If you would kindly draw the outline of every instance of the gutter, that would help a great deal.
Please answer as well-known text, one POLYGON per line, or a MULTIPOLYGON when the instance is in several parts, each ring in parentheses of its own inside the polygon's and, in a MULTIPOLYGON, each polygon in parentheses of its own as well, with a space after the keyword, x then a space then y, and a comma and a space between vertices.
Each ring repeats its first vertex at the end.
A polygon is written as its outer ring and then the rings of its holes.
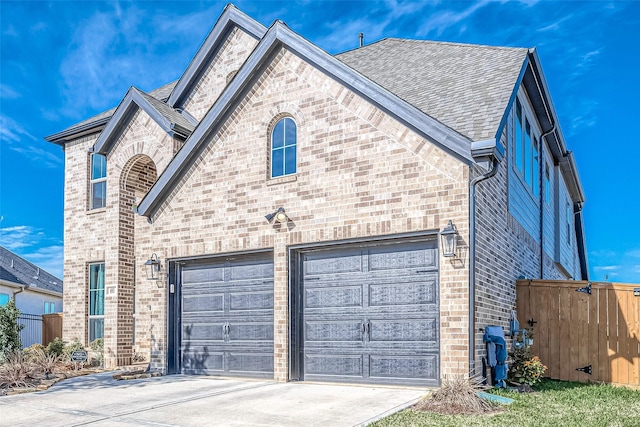
POLYGON ((504 150, 499 140, 499 135, 503 132, 500 130, 498 136, 489 140, 473 142, 471 145, 471 153, 476 163, 489 171, 471 180, 469 189, 470 193, 469 214, 470 233, 469 256, 469 367, 469 371, 475 375, 475 288, 476 274, 475 270, 476 244, 476 188, 477 184, 492 177, 497 173, 499 165, 503 158, 504 150))
POLYGON ((0 286, 4 286, 17 289, 19 290, 13 292, 14 296, 15 295, 22 292, 26 290, 37 293, 49 295, 57 297, 62 297, 62 292, 59 292, 35 286, 26 285, 18 284, 4 280, 0 279, 0 286))

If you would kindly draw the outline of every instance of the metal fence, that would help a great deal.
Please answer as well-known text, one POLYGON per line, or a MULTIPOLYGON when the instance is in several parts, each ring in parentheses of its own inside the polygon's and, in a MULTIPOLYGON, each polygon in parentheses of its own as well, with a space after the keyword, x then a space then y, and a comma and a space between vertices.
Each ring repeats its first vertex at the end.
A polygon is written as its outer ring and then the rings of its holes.
POLYGON ((18 324, 26 325, 20 332, 20 336, 23 348, 25 348, 37 343, 42 343, 42 315, 36 314, 26 314, 22 313, 18 320, 18 324))

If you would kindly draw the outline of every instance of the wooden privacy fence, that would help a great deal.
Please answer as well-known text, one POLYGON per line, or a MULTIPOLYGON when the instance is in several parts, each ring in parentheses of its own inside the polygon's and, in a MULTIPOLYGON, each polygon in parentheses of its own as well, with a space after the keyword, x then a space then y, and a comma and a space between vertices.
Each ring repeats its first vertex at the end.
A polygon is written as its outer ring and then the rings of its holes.
POLYGON ((640 386, 640 285, 630 285, 577 281, 528 281, 517 281, 517 313, 521 328, 533 326, 534 340, 532 350, 548 368, 545 375, 555 379, 585 382, 604 382, 640 386))
POLYGON ((62 338, 62 329, 63 313, 53 313, 51 314, 46 314, 42 315, 42 343, 45 347, 57 337, 62 338))

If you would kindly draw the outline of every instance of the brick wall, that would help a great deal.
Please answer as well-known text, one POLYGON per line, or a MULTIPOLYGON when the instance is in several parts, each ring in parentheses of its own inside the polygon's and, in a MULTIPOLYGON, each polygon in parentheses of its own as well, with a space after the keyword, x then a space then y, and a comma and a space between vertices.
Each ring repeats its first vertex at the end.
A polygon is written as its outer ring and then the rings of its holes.
MULTIPOLYGON (((149 354, 154 367, 164 369, 166 353, 166 289, 142 278, 143 262, 155 251, 166 266, 166 259, 273 248, 275 260, 275 378, 287 380, 289 336, 287 245, 442 229, 450 219, 458 226, 463 246, 468 240, 468 167, 286 50, 282 50, 220 129, 211 138, 200 157, 156 213, 152 225, 139 216, 133 220, 135 264, 141 274, 136 274, 136 348, 149 354), (298 126, 298 174, 289 177, 269 179, 268 161, 270 125, 274 116, 291 115, 298 126), (264 214, 284 205, 293 222, 290 228, 276 229, 265 221, 264 214)), ((136 115, 108 157, 108 202, 102 213, 87 214, 85 201, 80 209, 66 211, 66 249, 65 272, 77 285, 66 290, 65 309, 77 325, 86 324, 86 302, 75 296, 86 292, 86 274, 77 272, 91 257, 107 262, 107 300, 112 312, 129 313, 131 280, 125 270, 131 268, 121 255, 126 242, 119 240, 116 225, 129 220, 122 212, 122 177, 133 167, 130 160, 143 154, 153 161, 159 175, 166 166, 173 142, 161 134, 143 112, 136 115), (90 224, 96 235, 73 231, 90 224)), ((442 374, 467 371, 467 314, 468 260, 456 262, 440 258, 440 282, 442 374)), ((84 184, 87 178, 86 153, 93 140, 88 140, 67 151, 68 165, 67 185, 84 184)), ((129 354, 114 336, 106 340, 113 365, 129 354)), ((104 327, 125 336, 131 331, 130 323, 107 320, 104 327)), ((86 191, 72 195, 78 201, 86 199, 86 191)), ((213 91, 205 104, 212 104, 217 96, 213 91)))
MULTIPOLYGON (((476 298, 475 359, 476 373, 480 372, 481 360, 486 354, 485 345, 482 341, 482 329, 489 325, 500 325, 508 334, 511 311, 515 309, 515 301, 516 293, 515 280, 519 278, 540 278, 540 264, 543 264, 544 279, 564 280, 568 278, 550 257, 545 252, 541 262, 540 255, 540 245, 509 212, 507 171, 510 156, 507 152, 495 176, 478 184, 476 201, 477 211, 476 248, 476 298)), ((506 129, 501 138, 503 145, 508 148, 506 129)), ((472 176, 477 176, 481 171, 475 169, 472 176)))

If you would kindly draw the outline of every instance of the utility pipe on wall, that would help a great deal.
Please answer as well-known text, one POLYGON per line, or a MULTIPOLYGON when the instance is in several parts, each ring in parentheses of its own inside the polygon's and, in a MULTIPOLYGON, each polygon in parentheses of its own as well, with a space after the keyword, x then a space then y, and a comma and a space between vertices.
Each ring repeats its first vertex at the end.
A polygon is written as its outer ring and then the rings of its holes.
POLYGON ((469 265, 469 357, 469 370, 472 375, 475 374, 475 278, 476 280, 475 267, 476 239, 475 209, 476 201, 476 185, 480 182, 494 176, 497 172, 500 161, 495 158, 492 162, 492 167, 488 172, 473 179, 470 183, 470 232, 469 265))

